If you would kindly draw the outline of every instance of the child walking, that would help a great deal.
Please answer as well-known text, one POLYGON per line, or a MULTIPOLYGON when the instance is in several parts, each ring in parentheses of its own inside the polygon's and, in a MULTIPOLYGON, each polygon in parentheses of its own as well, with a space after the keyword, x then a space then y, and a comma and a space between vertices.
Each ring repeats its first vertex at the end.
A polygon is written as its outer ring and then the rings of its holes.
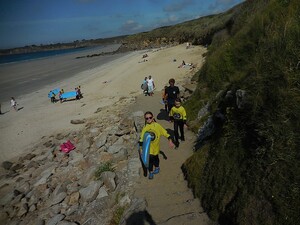
POLYGON ((17 103, 14 97, 11 97, 10 103, 11 101, 11 107, 17 112, 18 111, 17 107, 17 103))
POLYGON ((166 114, 168 111, 168 104, 166 90, 168 87, 169 86, 165 86, 163 90, 162 91, 162 104, 164 104, 166 114))
POLYGON ((140 147, 140 151, 143 144, 143 138, 145 133, 147 132, 151 134, 152 138, 150 145, 150 149, 149 164, 148 168, 149 172, 149 179, 153 179, 154 178, 154 174, 158 174, 160 171, 159 163, 160 143, 160 138, 161 136, 165 136, 169 141, 169 145, 172 149, 174 146, 172 139, 170 135, 160 124, 156 122, 154 116, 153 118, 153 113, 148 111, 144 115, 145 121, 145 125, 142 130, 139 142, 140 147))
POLYGON ((184 127, 187 127, 186 123, 187 117, 185 108, 181 105, 181 100, 180 98, 176 98, 174 106, 171 109, 170 114, 169 112, 170 120, 170 121, 174 122, 174 127, 175 145, 177 147, 179 147, 179 138, 182 140, 180 141, 185 141, 184 131, 184 127), (179 129, 180 131, 180 137, 179 135, 179 129))

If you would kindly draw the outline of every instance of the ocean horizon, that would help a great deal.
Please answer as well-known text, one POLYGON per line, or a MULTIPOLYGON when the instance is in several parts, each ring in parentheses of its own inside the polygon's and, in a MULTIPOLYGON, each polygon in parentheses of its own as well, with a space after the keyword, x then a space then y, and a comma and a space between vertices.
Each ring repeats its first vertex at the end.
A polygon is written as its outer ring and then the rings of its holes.
POLYGON ((91 50, 101 49, 105 47, 103 44, 103 46, 99 45, 99 46, 88 47, 72 48, 68 49, 52 50, 42 51, 27 53, 14 54, 6 55, 0 55, 0 64, 17 63, 15 62, 29 61, 44 58, 61 55, 74 53, 78 52, 82 52, 86 51, 91 50))

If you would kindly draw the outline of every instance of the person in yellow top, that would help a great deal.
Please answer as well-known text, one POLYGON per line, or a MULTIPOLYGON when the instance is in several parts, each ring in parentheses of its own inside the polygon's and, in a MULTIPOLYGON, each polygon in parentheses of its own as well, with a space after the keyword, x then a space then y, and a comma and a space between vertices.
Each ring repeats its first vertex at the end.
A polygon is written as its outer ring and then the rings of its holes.
POLYGON ((141 147, 143 144, 143 138, 145 133, 147 132, 151 134, 152 138, 150 145, 149 166, 148 165, 149 175, 149 179, 153 179, 154 175, 154 174, 158 174, 160 170, 159 163, 160 143, 160 138, 161 136, 165 136, 169 141, 169 145, 172 149, 174 146, 173 141, 170 135, 171 134, 168 134, 167 130, 163 128, 160 124, 156 122, 154 116, 153 118, 153 113, 148 111, 144 115, 145 121, 145 125, 142 130, 139 141, 140 149, 141 151, 141 147), (156 168, 153 170, 154 166, 156 168))
POLYGON ((186 123, 187 117, 186 111, 184 107, 181 104, 181 100, 180 98, 176 98, 174 106, 171 109, 169 114, 170 120, 170 121, 174 122, 174 127, 175 145, 177 147, 179 147, 179 134, 178 130, 180 130, 181 137, 180 135, 180 137, 181 141, 185 141, 184 131, 184 127, 187 127, 186 123))

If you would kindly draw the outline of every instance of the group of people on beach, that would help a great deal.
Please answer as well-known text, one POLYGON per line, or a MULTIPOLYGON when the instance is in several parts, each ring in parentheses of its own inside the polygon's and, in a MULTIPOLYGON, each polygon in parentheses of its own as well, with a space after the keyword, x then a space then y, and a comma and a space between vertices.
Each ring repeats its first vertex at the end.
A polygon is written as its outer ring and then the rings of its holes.
MULTIPOLYGON (((65 93, 64 89, 63 89, 59 90, 58 94, 56 94, 54 90, 52 90, 49 92, 50 96, 51 103, 56 103, 57 101, 61 101, 59 102, 62 103, 67 99, 65 98, 64 97, 64 93, 65 93), (56 95, 58 95, 58 99, 56 99, 56 95)), ((83 98, 83 96, 81 92, 81 86, 77 86, 79 87, 75 87, 75 96, 76 100, 78 100, 82 98, 83 98)))
MULTIPOLYGON (((145 124, 142 130, 139 141, 140 150, 140 154, 142 154, 143 138, 146 132, 150 133, 152 137, 150 144, 150 149, 148 169, 149 174, 148 177, 149 179, 153 179, 155 174, 158 174, 160 171, 160 162, 159 158, 160 150, 160 137, 163 136, 169 140, 169 144, 170 148, 179 148, 179 138, 181 141, 185 141, 184 128, 186 128, 187 115, 185 108, 181 104, 180 93, 179 89, 175 84, 175 79, 171 78, 169 81, 169 86, 165 86, 163 90, 163 101, 165 106, 165 110, 168 116, 169 122, 173 122, 174 126, 174 138, 169 134, 166 129, 162 127, 159 123, 157 123, 152 112, 148 111, 144 114, 145 124)), ((147 174, 144 169, 144 176, 147 176, 147 174)), ((146 81, 147 76, 144 80, 146 81)))
POLYGON ((143 94, 146 96, 153 96, 153 94, 155 87, 154 81, 151 75, 147 76, 149 77, 145 77, 141 85, 141 89, 143 90, 143 94))
MULTIPOLYGON (((17 107, 17 102, 14 97, 11 97, 10 101, 10 105, 13 110, 17 112, 19 109, 17 107)), ((56 95, 52 89, 49 93, 50 100, 52 103, 56 103, 58 100, 56 99, 56 95)), ((83 97, 80 88, 80 86, 79 86, 75 88, 76 95, 76 99, 81 99, 83 97)), ((64 98, 62 96, 65 90, 61 89, 58 94, 59 101, 62 103, 64 100, 64 98)), ((1 110, 1 103, 0 106, 0 114, 4 114, 1 110)))

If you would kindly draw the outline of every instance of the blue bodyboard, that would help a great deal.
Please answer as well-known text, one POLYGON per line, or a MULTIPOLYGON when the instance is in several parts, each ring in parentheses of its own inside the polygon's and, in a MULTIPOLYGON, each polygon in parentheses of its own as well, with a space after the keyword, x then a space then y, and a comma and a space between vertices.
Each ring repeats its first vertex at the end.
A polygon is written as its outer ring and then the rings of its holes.
POLYGON ((55 89, 51 90, 48 94, 48 98, 51 98, 52 97, 52 93, 54 93, 56 95, 59 93, 60 89, 56 88, 58 89, 55 89))
POLYGON ((75 98, 76 96, 76 91, 72 91, 70 92, 66 92, 61 95, 61 98, 66 99, 71 98, 75 98))
POLYGON ((148 168, 149 164, 150 145, 152 137, 150 133, 146 132, 144 135, 143 140, 142 153, 141 157, 144 165, 148 168))

